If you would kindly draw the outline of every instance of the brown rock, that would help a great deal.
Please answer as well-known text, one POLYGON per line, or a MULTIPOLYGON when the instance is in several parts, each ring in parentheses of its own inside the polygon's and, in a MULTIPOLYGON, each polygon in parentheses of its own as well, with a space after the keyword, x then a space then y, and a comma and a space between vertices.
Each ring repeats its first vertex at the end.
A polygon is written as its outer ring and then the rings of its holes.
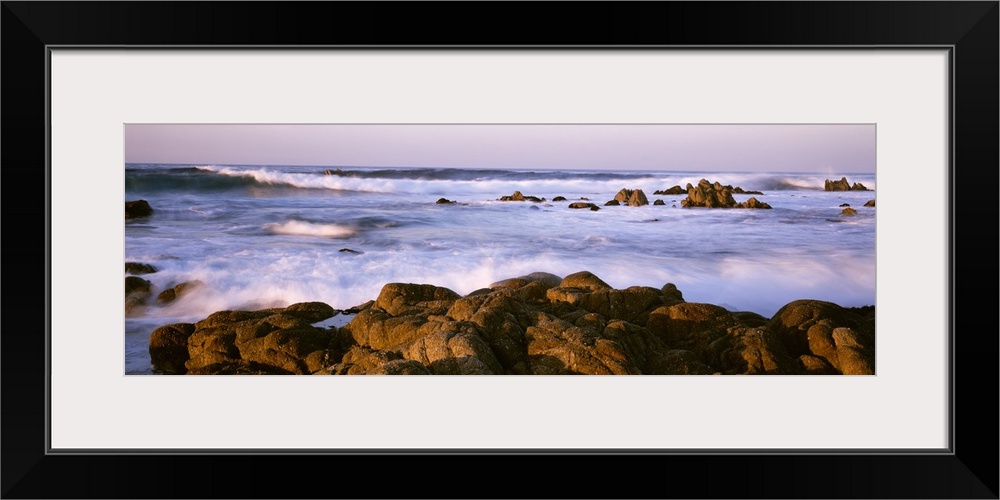
POLYGON ((696 353, 704 349, 715 340, 726 335, 727 329, 737 324, 736 318, 728 311, 721 307, 710 304, 685 302, 667 306, 662 306, 652 311, 649 315, 646 326, 651 333, 660 337, 669 348, 695 351, 696 353))
POLYGON ((826 338, 825 329, 830 329, 830 338, 832 338, 832 330, 841 327, 853 328, 874 337, 874 320, 867 320, 836 304, 823 301, 805 299, 791 302, 778 310, 768 323, 767 328, 776 333, 784 344, 789 354, 796 357, 805 354, 815 355, 810 346, 821 346, 821 342, 830 343, 826 338), (810 340, 810 328, 820 323, 822 328, 812 332, 814 339, 810 340))
POLYGON ((560 282, 559 286, 565 288, 578 288, 593 291, 603 289, 609 289, 613 288, 595 275, 587 271, 581 271, 567 276, 560 282))
POLYGON ((573 202, 568 205, 568 208, 575 209, 584 209, 588 208, 593 211, 599 210, 599 207, 592 203, 584 202, 573 202))
POLYGON ((141 275, 153 273, 157 273, 157 269, 151 265, 142 263, 132 262, 125 262, 125 273, 135 275, 141 275))
POLYGON ((602 375, 623 374, 641 374, 640 369, 631 361, 618 343, 590 333, 567 322, 538 311, 533 318, 533 325, 526 329, 527 350, 530 373, 538 375, 547 374, 598 374, 602 375))
POLYGON ((678 185, 672 187, 665 190, 660 190, 654 191, 654 195, 675 195, 686 194, 687 190, 678 185))
POLYGON ((577 302, 579 306, 587 311, 600 314, 606 318, 623 320, 640 324, 646 323, 643 313, 648 313, 650 309, 662 305, 663 301, 661 292, 655 288, 634 286, 623 290, 607 289, 596 290, 582 295, 577 302))
POLYGON ((150 281, 140 278, 132 276, 127 276, 125 279, 125 286, 124 290, 126 296, 136 294, 142 294, 149 295, 151 291, 152 285, 150 281))
POLYGON ((178 323, 159 327, 150 334, 149 347, 149 353, 154 372, 168 374, 186 374, 185 362, 189 359, 188 346, 188 339, 195 330, 195 325, 188 323, 178 323))
POLYGON ((391 283, 384 285, 374 305, 393 316, 400 316, 418 314, 443 314, 460 295, 449 289, 427 284, 391 283))
POLYGON ((624 188, 618 192, 614 198, 614 201, 630 206, 637 206, 648 205, 648 199, 641 189, 624 189, 624 188))
POLYGON ((448 312, 447 317, 455 321, 468 322, 475 325, 479 335, 483 338, 505 371, 510 374, 519 364, 526 368, 526 346, 524 336, 524 327, 530 324, 531 308, 514 297, 512 289, 499 289, 491 294, 466 297, 456 301, 448 312))
POLYGON ((310 324, 317 323, 330 318, 336 316, 339 312, 327 304, 320 302, 303 302, 290 305, 283 309, 282 314, 288 315, 302 320, 310 324))
POLYGON ((851 189, 846 177, 842 177, 840 181, 825 180, 824 191, 848 191, 851 189))
POLYGON ((726 374, 772 374, 785 375, 801 373, 802 369, 797 359, 790 357, 777 335, 765 328, 735 327, 728 330, 724 336, 712 342, 709 349, 715 367, 726 374))
POLYGON ((864 205, 864 207, 875 207, 875 201, 873 198, 872 200, 868 200, 864 205))
POLYGON ((171 288, 166 289, 157 296, 157 303, 164 304, 172 302, 181 296, 205 285, 199 280, 193 280, 191 281, 181 283, 171 288))
POLYGON ((131 219, 150 216, 154 211, 146 200, 136 200, 134 201, 125 201, 125 219, 131 219))
POLYGON ((559 286, 563 278, 550 273, 540 272, 537 272, 526 275, 496 282, 489 285, 488 289, 503 288, 520 288, 534 282, 540 282, 549 287, 559 286))
POLYGON ((672 305, 672 303, 684 301, 682 293, 673 283, 667 283, 661 288, 661 292, 665 305, 672 305))
POLYGON ((806 355, 799 356, 799 360, 803 368, 804 373, 812 375, 836 375, 840 373, 835 369, 824 359, 816 356, 806 355))
POLYGON ((525 201, 524 195, 519 191, 515 191, 512 195, 508 196, 503 196, 498 200, 503 201, 525 201))
POLYGON ((691 351, 681 350, 667 350, 651 356, 644 373, 651 375, 708 375, 713 374, 715 370, 701 361, 699 357, 691 351))
POLYGON ((874 337, 850 328, 839 327, 833 330, 832 337, 836 346, 839 371, 845 375, 875 375, 874 337))
MULTIPOLYGON (((408 371, 413 370, 418 362, 403 359, 400 354, 392 351, 381 351, 359 346, 354 346, 343 355, 340 362, 330 367, 328 372, 334 375, 362 375, 370 373, 375 374, 392 374, 389 372, 408 371), (382 367, 392 362, 407 362, 408 367, 403 370, 399 367, 387 369, 382 367)), ((423 371, 429 374, 424 366, 423 371)))
POLYGON ((769 204, 758 201, 756 198, 752 197, 746 201, 738 204, 738 208, 761 209, 770 209, 772 208, 769 204))
POLYGON ((681 201, 681 207, 688 207, 729 208, 737 207, 737 203, 732 196, 732 190, 731 186, 722 186, 719 182, 711 183, 705 179, 701 179, 696 187, 687 183, 687 198, 681 201))
POLYGON ((482 375, 503 374, 504 370, 485 341, 480 337, 472 324, 456 322, 429 322, 420 329, 426 334, 400 350, 404 358, 420 362, 424 366, 428 367, 433 374, 461 375, 482 375))
POLYGON ((374 367, 365 374, 369 375, 430 375, 431 373, 426 367, 417 361, 402 359, 389 361, 379 366, 374 367))
POLYGON ((331 346, 335 332, 311 326, 311 322, 331 316, 332 308, 326 304, 314 302, 294 304, 288 307, 253 311, 220 311, 194 324, 194 330, 187 339, 188 360, 184 363, 189 374, 228 373, 308 374, 324 370, 331 361, 331 346))
POLYGON ((394 317, 376 307, 359 312, 343 329, 353 340, 356 344, 378 350, 392 349, 419 338, 422 334, 419 329, 427 320, 425 316, 410 315, 398 317, 394 317))
POLYGON ((843 215, 852 215, 857 214, 857 212, 854 208, 847 207, 846 209, 845 207, 841 213, 843 215))
POLYGON ((147 300, 151 295, 152 283, 144 279, 133 276, 126 276, 124 285, 125 297, 124 303, 125 315, 130 317, 140 315, 146 310, 147 300))

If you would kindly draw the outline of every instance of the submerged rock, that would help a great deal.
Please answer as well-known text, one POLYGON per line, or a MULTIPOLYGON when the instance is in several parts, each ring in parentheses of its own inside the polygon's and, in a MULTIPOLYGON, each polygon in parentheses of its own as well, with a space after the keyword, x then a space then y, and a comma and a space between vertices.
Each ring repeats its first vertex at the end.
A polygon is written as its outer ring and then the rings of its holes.
POLYGON ((868 200, 864 205, 864 207, 875 207, 875 201, 873 198, 872 200, 868 200))
POLYGON ((568 205, 568 208, 575 209, 584 209, 588 208, 593 211, 599 210, 599 207, 592 203, 586 202, 573 202, 568 205))
POLYGON ((141 275, 155 273, 159 271, 153 266, 148 264, 135 262, 125 262, 125 273, 136 275, 141 275))
POLYGON ((125 201, 125 219, 130 219, 150 216, 153 212, 153 210, 149 203, 145 200, 137 200, 133 201, 125 201))
POLYGON ((191 280, 193 281, 184 282, 162 291, 157 297, 156 302, 162 304, 166 304, 172 302, 178 298, 200 287, 204 286, 203 282, 199 280, 191 280))
POLYGON ((148 299, 152 293, 152 283, 145 279, 133 276, 125 276, 124 291, 125 295, 124 306, 126 316, 136 316, 140 315, 145 311, 148 299))

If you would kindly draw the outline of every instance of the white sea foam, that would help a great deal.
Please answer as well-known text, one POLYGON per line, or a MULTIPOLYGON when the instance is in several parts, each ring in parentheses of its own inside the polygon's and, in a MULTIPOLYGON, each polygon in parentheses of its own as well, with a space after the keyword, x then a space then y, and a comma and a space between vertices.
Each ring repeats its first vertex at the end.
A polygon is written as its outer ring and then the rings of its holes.
POLYGON ((313 236, 333 238, 344 238, 355 234, 356 230, 348 226, 337 224, 307 222, 307 221, 290 220, 282 223, 270 223, 262 226, 267 230, 277 234, 303 236, 313 236))

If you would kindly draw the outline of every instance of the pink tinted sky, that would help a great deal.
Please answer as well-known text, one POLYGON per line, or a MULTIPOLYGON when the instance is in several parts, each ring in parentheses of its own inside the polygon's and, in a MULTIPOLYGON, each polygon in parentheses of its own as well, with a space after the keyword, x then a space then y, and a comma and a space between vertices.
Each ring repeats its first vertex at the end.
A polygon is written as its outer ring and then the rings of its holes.
POLYGON ((581 125, 376 125, 126 124, 124 133, 125 163, 201 164, 431 167, 607 169, 635 170, 740 171, 845 173, 875 173, 876 131, 875 124, 759 125, 581 125))

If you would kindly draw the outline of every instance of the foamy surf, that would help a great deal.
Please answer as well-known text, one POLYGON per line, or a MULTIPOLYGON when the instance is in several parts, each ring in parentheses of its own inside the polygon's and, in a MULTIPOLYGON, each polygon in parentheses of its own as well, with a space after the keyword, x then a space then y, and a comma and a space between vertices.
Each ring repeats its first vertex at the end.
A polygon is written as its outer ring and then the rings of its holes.
POLYGON ((316 223, 304 221, 291 220, 281 223, 270 223, 263 226, 264 229, 276 234, 296 236, 308 236, 332 238, 344 238, 352 236, 356 233, 355 229, 346 225, 316 223))

